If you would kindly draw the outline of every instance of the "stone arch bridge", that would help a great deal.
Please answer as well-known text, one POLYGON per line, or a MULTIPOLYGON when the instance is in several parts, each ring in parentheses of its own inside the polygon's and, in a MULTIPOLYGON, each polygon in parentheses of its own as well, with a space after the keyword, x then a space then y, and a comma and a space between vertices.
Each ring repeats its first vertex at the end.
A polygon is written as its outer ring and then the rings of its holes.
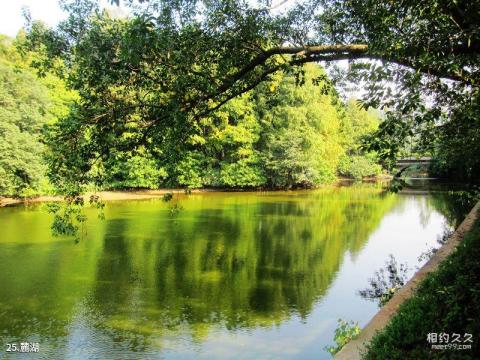
POLYGON ((432 158, 430 157, 425 157, 415 158, 411 157, 413 158, 407 158, 397 159, 397 160, 394 166, 395 172, 395 177, 400 177, 405 170, 411 166, 416 165, 428 165, 432 162, 432 158))

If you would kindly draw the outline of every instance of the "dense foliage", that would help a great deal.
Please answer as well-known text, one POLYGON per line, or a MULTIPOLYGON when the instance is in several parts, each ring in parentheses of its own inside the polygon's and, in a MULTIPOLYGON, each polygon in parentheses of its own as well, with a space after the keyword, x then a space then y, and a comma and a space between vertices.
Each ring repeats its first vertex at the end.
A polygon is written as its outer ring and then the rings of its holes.
MULTIPOLYGON (((478 143, 476 135, 478 113, 479 57, 478 1, 453 2, 441 0, 425 2, 412 1, 306 0, 297 2, 284 11, 272 9, 271 1, 190 0, 168 1, 164 0, 126 1, 131 8, 129 17, 115 18, 100 10, 95 0, 62 1, 70 16, 55 29, 47 28, 37 22, 31 22, 28 31, 29 47, 43 54, 35 64, 43 71, 53 70, 65 77, 72 88, 79 92, 81 99, 70 116, 59 124, 52 141, 58 145, 57 157, 50 161, 60 183, 91 181, 89 170, 115 156, 135 156, 137 151, 156 157, 160 155, 173 159, 180 153, 179 146, 188 143, 191 136, 197 135, 203 121, 231 99, 251 90, 260 84, 273 81, 275 73, 293 74, 299 84, 304 82, 302 65, 309 62, 351 60, 346 78, 366 87, 365 103, 386 110, 385 121, 367 143, 369 149, 376 151, 388 167, 402 151, 406 142, 415 144, 415 151, 436 155, 442 172, 473 182, 478 176, 478 143), (459 146, 464 147, 465 158, 458 157, 459 146)), ((181 163, 199 167, 201 160, 192 155, 181 163)), ((250 183, 260 181, 261 173, 244 174, 250 183)), ((202 182, 190 173, 183 182, 202 182)), ((282 164, 277 164, 271 168, 282 173, 282 164)), ((373 172, 369 164, 361 163, 361 167, 373 172)), ((291 143, 294 148, 301 149, 300 143, 291 143)), ((271 150, 281 152, 281 146, 271 150)))
MULTIPOLYGON (((378 174, 378 165, 374 165, 375 154, 365 154, 360 147, 362 137, 372 133, 378 125, 380 115, 360 108, 354 99, 344 103, 330 86, 321 66, 308 64, 303 75, 304 85, 300 87, 294 74, 277 74, 269 84, 263 84, 243 95, 230 101, 215 111, 199 120, 193 132, 187 135, 184 142, 173 144, 157 143, 148 150, 146 146, 139 146, 132 150, 110 148, 108 157, 98 159, 92 167, 82 168, 87 179, 84 189, 93 185, 98 189, 113 189, 174 187, 275 188, 312 187, 332 181, 337 174, 358 178, 378 174)), ((68 170, 66 157, 81 157, 82 153, 72 152, 75 146, 66 154, 67 146, 62 140, 74 122, 81 100, 65 88, 65 83, 52 73, 39 78, 28 64, 42 59, 38 53, 19 53, 8 38, 4 38, 2 44, 2 61, 0 74, 3 78, 2 87, 2 116, 0 124, 4 141, 0 142, 3 147, 0 169, 3 173, 0 195, 30 196, 58 190, 67 192, 60 169, 68 170), (53 186, 49 181, 47 175, 53 180, 53 186)), ((24 38, 20 35, 15 41, 21 50, 24 45, 24 38)), ((83 141, 88 142, 91 136, 86 136, 83 141)))
MULTIPOLYGON (((480 253, 480 224, 478 220, 473 230, 467 235, 459 246, 457 251, 441 264, 438 271, 430 274, 420 285, 415 296, 407 300, 400 308, 398 312, 384 330, 377 334, 370 343, 365 359, 448 359, 452 358, 471 359, 478 359, 480 355, 478 340, 474 337, 479 333, 480 285, 480 264, 478 260, 480 253), (471 349, 461 350, 451 349, 436 351, 432 351, 431 346, 426 340, 429 333, 436 333, 461 334, 461 345, 471 345, 471 349), (462 343, 466 332, 473 335, 472 343, 462 343)), ((458 344, 450 338, 450 344, 458 344)))
POLYGON ((368 44, 372 62, 357 61, 351 65, 350 72, 346 77, 363 83, 367 90, 365 104, 386 109, 385 120, 368 143, 370 149, 376 150, 386 165, 392 164, 399 154, 432 155, 436 161, 436 174, 462 181, 478 182, 480 178, 480 142, 478 137, 480 112, 479 105, 480 65, 480 29, 479 25, 480 1, 449 1, 441 0, 425 1, 323 0, 325 10, 320 17, 319 25, 324 27, 323 32, 330 42, 368 44))
POLYGON ((39 80, 34 70, 28 67, 29 60, 21 57, 8 38, 1 36, 0 41, 0 194, 29 196, 47 192, 53 190, 46 176, 47 168, 43 158, 46 150, 42 142, 42 129, 45 125, 66 114, 68 101, 73 96, 66 91, 63 83, 53 76, 48 76, 39 80))
POLYGON ((449 177, 455 180, 476 183, 480 183, 480 94, 478 93, 471 99, 466 99, 467 103, 459 105, 452 113, 450 121, 444 124, 441 129, 437 131, 436 138, 433 149, 434 160, 433 169, 434 174, 441 177, 449 177))
POLYGON ((340 162, 354 161, 340 174, 360 179, 364 176, 379 174, 379 166, 374 163, 374 154, 365 155, 359 147, 362 137, 374 131, 379 123, 378 116, 360 109, 355 101, 342 103, 335 92, 325 93, 321 84, 314 82, 326 74, 319 66, 309 65, 305 68, 305 84, 297 87, 294 76, 276 76, 275 80, 229 102, 217 111, 199 121, 196 131, 186 139, 185 144, 177 146, 178 155, 170 158, 159 155, 156 160, 147 158, 147 154, 134 156, 127 161, 115 161, 105 164, 104 168, 107 175, 107 185, 115 187, 155 187, 164 186, 252 188, 276 188, 311 187, 330 182, 335 179, 340 162), (358 166, 363 160, 370 168, 358 166), (139 164, 137 172, 133 174, 134 164, 139 164))
MULTIPOLYGON (((127 17, 112 16, 92 0, 60 1, 70 16, 53 29, 29 19, 27 39, 21 46, 37 54, 30 62, 43 74, 56 73, 79 95, 70 112, 50 127, 46 140, 52 150, 47 157, 51 181, 62 191, 80 190, 88 184, 121 187, 170 185, 252 187, 267 185, 276 187, 311 186, 331 179, 337 167, 341 175, 358 178, 378 174, 375 158, 363 156, 365 151, 375 153, 388 168, 404 150, 406 142, 414 153, 434 155, 437 173, 471 182, 477 181, 479 168, 478 142, 479 29, 474 14, 479 14, 478 2, 451 3, 439 0, 427 3, 347 0, 302 1, 276 12, 270 1, 182 0, 173 2, 164 0, 126 1, 131 10, 127 17), (323 119, 311 115, 313 94, 332 95, 332 81, 323 72, 314 78, 306 76, 305 63, 349 59, 348 69, 333 69, 334 81, 352 80, 366 89, 364 104, 385 109, 385 119, 374 133, 364 131, 365 147, 349 146, 341 135, 350 126, 350 134, 363 133, 350 124, 326 120, 337 110, 342 111, 333 97, 322 106, 323 119), (318 91, 297 90, 285 97, 288 82, 306 86, 317 83, 318 91), (290 107, 304 108, 291 114, 290 107), (276 101, 284 101, 282 105, 271 106, 276 101)), ((34 181, 15 169, 18 178, 34 181)))

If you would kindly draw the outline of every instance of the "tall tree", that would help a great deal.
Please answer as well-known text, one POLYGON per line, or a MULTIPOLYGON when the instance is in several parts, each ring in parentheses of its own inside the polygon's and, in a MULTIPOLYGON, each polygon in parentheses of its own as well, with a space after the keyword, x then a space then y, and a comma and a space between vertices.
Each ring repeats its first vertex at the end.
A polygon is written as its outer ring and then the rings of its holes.
MULTIPOLYGON (((16 50, 11 39, 0 35, 0 195, 29 196, 52 190, 46 177, 47 168, 43 158, 46 150, 42 140, 42 129, 46 124, 54 121, 58 116, 65 116, 70 95, 57 77, 49 76, 41 80, 37 78, 33 69, 28 67, 28 59, 24 59, 16 50)), ((17 41, 21 41, 21 33, 17 41)))
POLYGON ((54 160, 55 170, 63 180, 84 180, 89 168, 100 159, 107 159, 112 150, 133 151, 141 146, 154 153, 161 142, 172 149, 191 135, 200 120, 230 100, 270 79, 272 74, 279 71, 295 71, 301 83, 302 71, 297 68, 308 62, 351 60, 350 75, 365 82, 368 91, 366 104, 384 107, 388 112, 385 123, 369 146, 387 158, 393 158, 403 138, 419 133, 426 138, 449 120, 449 114, 466 103, 478 100, 480 33, 478 27, 479 1, 457 1, 437 0, 426 2, 411 1, 309 0, 299 2, 287 11, 279 12, 272 8, 270 1, 192 0, 165 1, 159 0, 126 2, 132 7, 132 16, 122 19, 112 19, 91 0, 62 2, 70 16, 55 29, 48 29, 35 22, 28 28, 32 47, 45 51, 43 65, 56 67, 54 59, 61 58, 65 66, 60 69, 81 98, 72 114, 58 125, 53 141, 61 145, 58 150, 62 161, 54 160))

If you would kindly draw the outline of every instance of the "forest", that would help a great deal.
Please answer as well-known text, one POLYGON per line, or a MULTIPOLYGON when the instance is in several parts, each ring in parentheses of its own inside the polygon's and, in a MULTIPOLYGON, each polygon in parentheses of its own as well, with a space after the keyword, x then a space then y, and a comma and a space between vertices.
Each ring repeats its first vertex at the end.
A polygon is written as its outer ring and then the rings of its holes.
MULTIPOLYGON (((234 99, 200 121, 194 134, 188 137, 175 158, 165 156, 161 145, 156 148, 157 157, 147 153, 143 146, 128 152, 113 152, 107 160, 97 164, 89 171, 102 173, 102 184, 89 184, 97 189, 155 189, 163 187, 184 187, 189 189, 207 187, 241 189, 309 188, 333 182, 338 176, 360 179, 377 175, 382 171, 375 153, 362 150, 362 139, 376 130, 381 120, 381 113, 372 109, 365 111, 355 99, 342 100, 333 87, 325 91, 325 70, 315 63, 305 66, 304 85, 300 86, 295 76, 278 74, 272 81, 234 99)), ((48 160, 57 147, 51 142, 52 133, 68 114, 79 97, 77 92, 67 89, 66 82, 53 74, 41 76, 30 65, 39 55, 31 52, 22 53, 18 50, 25 41, 25 34, 20 33, 16 39, 2 38, 0 43, 1 69, 1 142, 0 169, 1 173, 0 194, 25 197, 53 193, 58 191, 49 179, 48 160)))
POLYGON ((25 13, 26 27, 14 40, 3 37, 1 55, 2 92, 0 194, 28 196, 50 192, 77 194, 92 189, 157 188, 161 187, 280 188, 314 187, 334 180, 337 175, 360 179, 388 170, 402 154, 434 157, 431 175, 468 183, 478 183, 480 169, 479 150, 478 31, 474 16, 478 4, 467 2, 465 11, 440 1, 431 6, 385 2, 339 1, 304 1, 276 13, 270 1, 161 1, 124 1, 129 13, 118 17, 92 0, 59 1, 68 18, 51 28, 25 13), (346 99, 341 90, 351 85, 364 89, 359 99, 346 99), (335 66, 337 60, 348 60, 348 66, 335 66), (388 15, 401 12, 399 19, 388 15), (429 31, 436 27, 435 37, 429 31))

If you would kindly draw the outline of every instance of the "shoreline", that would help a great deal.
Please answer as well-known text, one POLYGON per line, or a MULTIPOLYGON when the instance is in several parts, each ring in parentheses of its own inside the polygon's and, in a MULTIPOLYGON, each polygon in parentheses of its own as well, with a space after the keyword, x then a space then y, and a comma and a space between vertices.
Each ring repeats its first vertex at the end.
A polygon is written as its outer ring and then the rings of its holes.
POLYGON ((454 253, 461 244, 464 238, 472 229, 475 223, 480 217, 480 200, 473 207, 462 222, 448 239, 420 269, 418 269, 411 279, 382 307, 378 311, 370 320, 357 337, 349 342, 334 356, 334 360, 361 360, 367 348, 367 346, 376 334, 378 332, 384 329, 398 312, 401 305, 407 300, 415 296, 417 288, 424 279, 431 273, 437 271, 441 263, 448 261, 449 256, 454 253))
MULTIPOLYGON (((98 195, 103 201, 132 200, 137 200, 161 198, 167 193, 180 194, 185 194, 187 189, 179 188, 170 189, 166 188, 160 189, 143 189, 121 190, 116 190, 93 192, 87 192, 81 196, 87 200, 90 195, 98 195)), ((12 197, 4 197, 0 196, 0 207, 18 204, 23 204, 43 202, 63 201, 63 195, 42 195, 30 198, 12 197)), ((190 193, 219 192, 239 192, 262 191, 280 191, 301 190, 299 189, 250 189, 220 188, 202 188, 190 190, 190 193)), ((310 189, 300 189, 303 190, 312 190, 328 186, 339 186, 346 183, 353 183, 358 181, 356 180, 347 178, 339 177, 336 181, 331 184, 327 184, 310 189)), ((374 182, 391 180, 391 177, 383 176, 376 177, 364 178, 361 182, 369 183, 374 182)))
MULTIPOLYGON (((167 193, 185 193, 185 189, 159 189, 155 190, 125 190, 111 191, 87 192, 81 196, 87 200, 92 195, 96 195, 100 196, 102 200, 106 201, 129 200, 136 200, 160 198, 167 193)), ((16 198, 8 197, 0 198, 0 207, 11 205, 45 202, 63 201, 63 195, 45 195, 29 198, 16 198)), ((214 191, 220 191, 220 190, 196 189, 191 191, 191 193, 196 193, 214 191)))

